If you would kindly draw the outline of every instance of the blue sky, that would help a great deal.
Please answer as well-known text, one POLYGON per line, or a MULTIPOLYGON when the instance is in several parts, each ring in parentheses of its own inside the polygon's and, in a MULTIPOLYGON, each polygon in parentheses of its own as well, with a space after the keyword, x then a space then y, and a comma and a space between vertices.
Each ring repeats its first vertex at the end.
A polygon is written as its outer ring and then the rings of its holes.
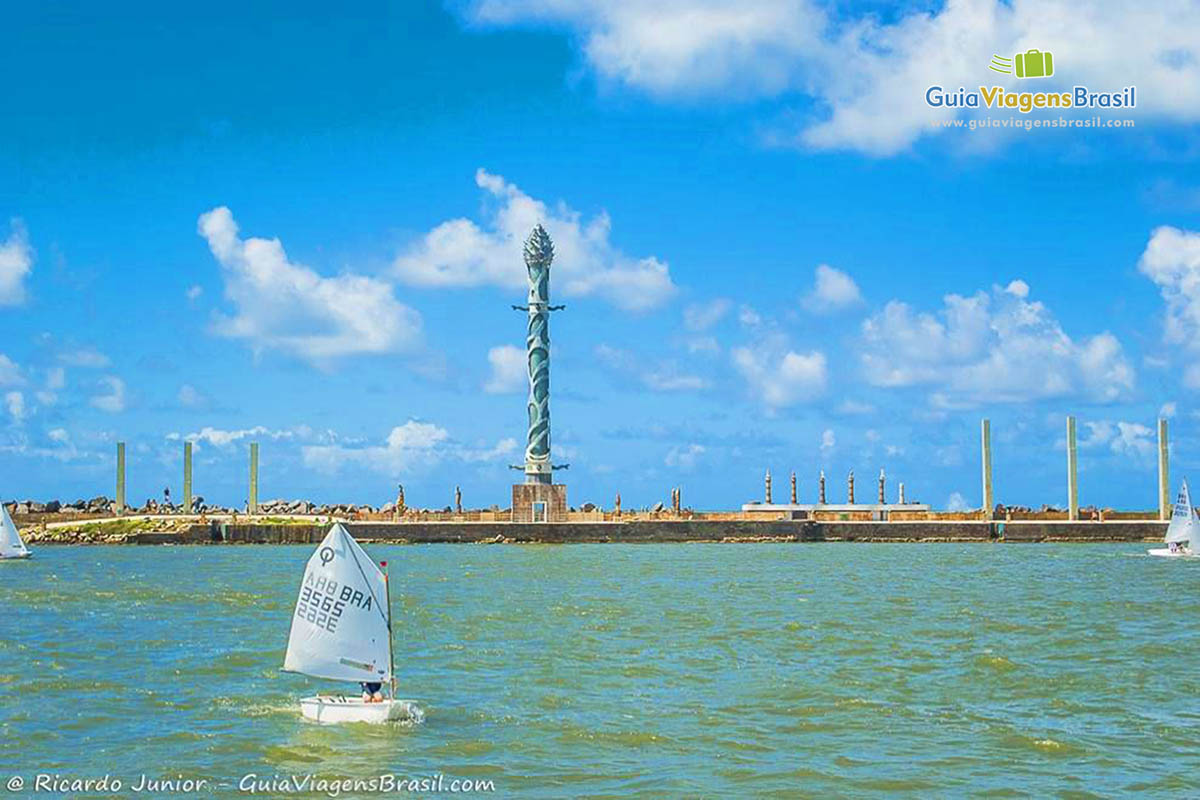
POLYGON ((76 497, 113 493, 114 442, 128 441, 130 501, 180 489, 182 439, 196 442, 196 492, 221 503, 244 502, 247 442, 262 442, 262 495, 384 503, 403 481, 410 505, 445 506, 460 483, 468 506, 506 505, 524 444, 523 348, 521 237, 540 220, 558 244, 551 291, 569 308, 552 320, 554 444, 572 502, 651 504, 682 485, 685 504, 718 509, 760 497, 763 471, 799 473, 801 499, 813 499, 820 468, 839 498, 850 468, 871 487, 880 467, 918 499, 940 506, 979 503, 978 419, 992 418, 998 501, 1027 505, 1064 502, 1064 415, 1079 418, 1082 502, 1134 507, 1154 505, 1154 425, 1159 414, 1171 418, 1175 477, 1199 465, 1200 312, 1199 13, 1191 3, 1134 15, 1123 6, 970 2, 942 5, 674 2, 609 4, 495 0, 439 5, 366 3, 356 15, 332 15, 327 4, 210 4, 201 15, 130 3, 101 11, 67 3, 5 8, 0 49, 6 92, 0 135, 0 491, 7 497, 76 497), (938 130, 933 121, 1018 117, 1014 112, 930 110, 926 87, 993 85, 1015 90, 1138 87, 1138 108, 1063 115, 1135 120, 1135 129, 938 130), (989 55, 1053 50, 1057 74, 1038 86, 986 71, 989 55))

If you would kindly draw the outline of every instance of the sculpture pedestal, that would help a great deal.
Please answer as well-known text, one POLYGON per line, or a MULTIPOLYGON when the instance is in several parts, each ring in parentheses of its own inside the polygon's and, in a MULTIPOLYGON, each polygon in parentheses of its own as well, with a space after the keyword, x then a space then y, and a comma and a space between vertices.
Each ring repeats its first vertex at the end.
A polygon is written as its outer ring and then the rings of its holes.
POLYGON ((562 484, 517 484, 512 486, 512 521, 525 523, 540 522, 566 522, 568 509, 566 495, 566 486, 562 484))

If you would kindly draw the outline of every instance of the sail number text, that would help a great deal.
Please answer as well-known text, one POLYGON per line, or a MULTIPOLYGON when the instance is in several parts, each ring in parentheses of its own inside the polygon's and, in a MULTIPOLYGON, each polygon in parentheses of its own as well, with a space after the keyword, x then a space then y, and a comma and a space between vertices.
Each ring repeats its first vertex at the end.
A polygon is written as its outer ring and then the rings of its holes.
POLYGON ((299 601, 296 608, 296 616, 331 633, 335 633, 345 607, 349 605, 366 610, 372 608, 371 596, 344 584, 340 585, 334 580, 309 572, 301 589, 299 601))

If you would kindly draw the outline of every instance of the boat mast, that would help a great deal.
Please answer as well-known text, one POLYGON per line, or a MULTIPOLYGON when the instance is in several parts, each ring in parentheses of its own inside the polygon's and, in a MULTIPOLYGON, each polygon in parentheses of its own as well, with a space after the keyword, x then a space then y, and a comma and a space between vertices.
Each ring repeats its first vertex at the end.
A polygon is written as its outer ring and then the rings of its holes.
POLYGON ((394 655, 392 621, 392 606, 390 598, 390 586, 388 561, 380 562, 384 568, 386 602, 388 611, 387 621, 389 656, 390 699, 394 702, 395 696, 395 692, 396 680, 394 672, 394 655))

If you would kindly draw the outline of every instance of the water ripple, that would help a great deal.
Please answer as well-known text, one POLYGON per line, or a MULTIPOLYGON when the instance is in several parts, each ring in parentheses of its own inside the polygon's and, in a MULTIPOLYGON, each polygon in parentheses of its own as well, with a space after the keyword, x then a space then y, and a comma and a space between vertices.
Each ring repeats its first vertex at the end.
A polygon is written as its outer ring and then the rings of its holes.
POLYGON ((367 546, 372 555, 391 561, 401 692, 427 712, 423 724, 411 726, 318 726, 301 721, 295 700, 329 684, 279 672, 291 608, 307 548, 42 548, 33 561, 4 570, 0 601, 9 621, 0 632, 0 762, 73 775, 142 773, 150 762, 164 772, 231 780, 247 773, 431 774, 496 780, 501 798, 850 797, 1196 796, 1200 777, 1179 765, 1200 763, 1200 715, 1186 681, 1200 659, 1200 627, 1165 611, 1200 586, 1200 565, 1133 557, 1143 548, 1123 545, 1016 546, 864 544, 532 547, 367 546))

